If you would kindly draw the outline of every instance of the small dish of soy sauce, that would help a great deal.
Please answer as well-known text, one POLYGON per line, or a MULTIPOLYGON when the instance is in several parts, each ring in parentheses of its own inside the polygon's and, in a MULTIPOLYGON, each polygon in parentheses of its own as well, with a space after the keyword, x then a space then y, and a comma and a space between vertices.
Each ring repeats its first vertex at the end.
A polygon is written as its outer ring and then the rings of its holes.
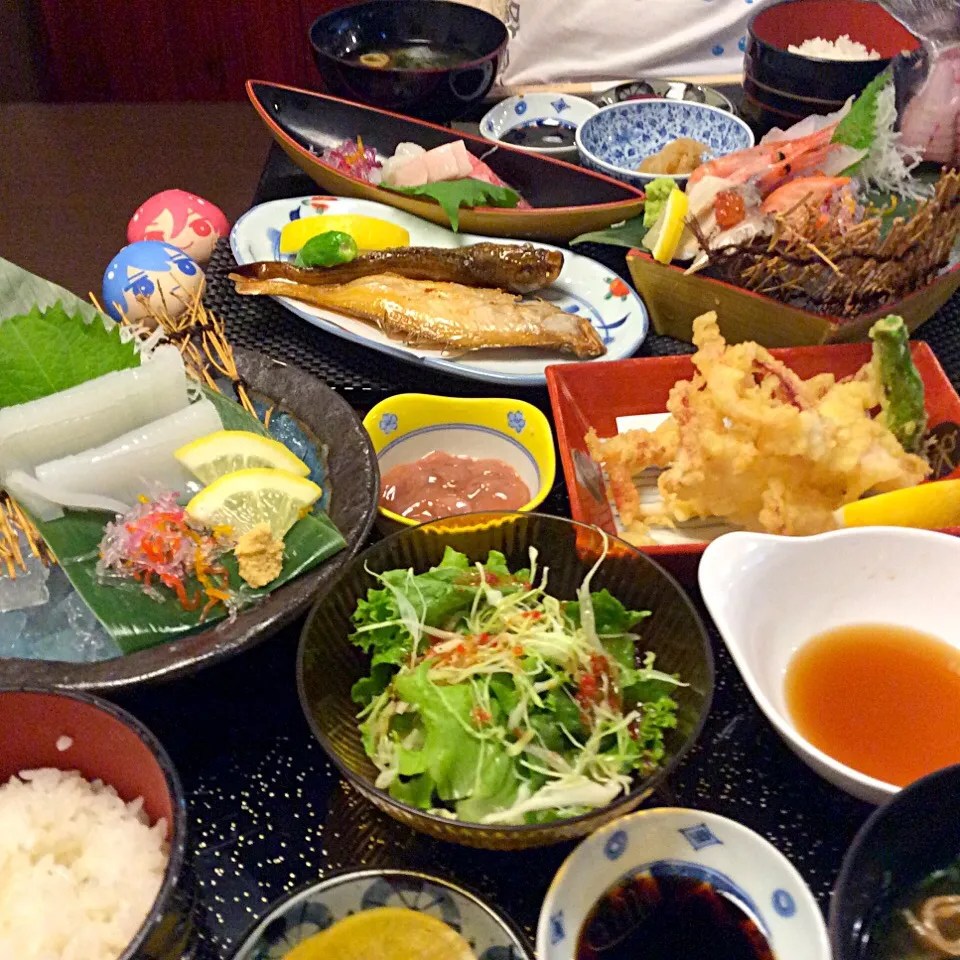
POLYGON ((537 933, 537 955, 540 960, 680 960, 708 956, 713 960, 829 960, 830 954, 825 925, 814 898, 793 866, 768 842, 736 822, 703 811, 664 808, 638 812, 615 821, 583 841, 562 866, 550 887, 541 913, 537 933))
POLYGON ((486 139, 562 160, 577 161, 576 130, 581 123, 597 112, 599 108, 588 100, 561 93, 534 93, 510 97, 494 106, 481 120, 480 132, 486 139))

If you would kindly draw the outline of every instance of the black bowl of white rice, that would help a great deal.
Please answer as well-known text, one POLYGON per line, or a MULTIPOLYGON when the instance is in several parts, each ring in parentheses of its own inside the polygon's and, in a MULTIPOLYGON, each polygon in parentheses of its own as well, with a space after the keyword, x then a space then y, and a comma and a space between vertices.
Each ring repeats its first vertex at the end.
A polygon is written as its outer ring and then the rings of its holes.
POLYGON ((131 715, 104 700, 82 693, 61 693, 48 690, 0 687, 0 957, 24 960, 180 960, 193 940, 193 888, 185 864, 187 822, 186 801, 177 773, 161 743, 131 715))
POLYGON ((742 115, 759 137, 773 127, 787 128, 807 116, 815 114, 825 115, 839 110, 850 96, 855 96, 902 51, 914 51, 920 42, 882 7, 866 0, 785 0, 766 6, 749 19, 745 55, 742 115))

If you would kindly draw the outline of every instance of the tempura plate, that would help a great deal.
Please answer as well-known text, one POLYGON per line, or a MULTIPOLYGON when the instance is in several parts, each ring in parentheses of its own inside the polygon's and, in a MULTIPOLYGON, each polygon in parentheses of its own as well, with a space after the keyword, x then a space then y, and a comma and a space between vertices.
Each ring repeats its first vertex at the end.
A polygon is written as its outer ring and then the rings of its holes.
MULTIPOLYGON (((277 298, 285 307, 304 320, 332 334, 389 355, 458 376, 508 385, 543 385, 548 364, 581 365, 585 362, 549 350, 523 349, 477 351, 457 356, 445 356, 442 351, 409 346, 386 336, 374 325, 287 298, 277 298)), ((409 230, 411 245, 457 248, 480 242, 516 243, 521 242, 454 232, 390 206, 370 201, 331 197, 305 197, 262 204, 245 213, 234 226, 230 236, 232 253, 239 264, 265 260, 295 259, 279 252, 280 231, 287 222, 328 212, 332 214, 359 214, 390 221, 409 230)), ((581 255, 564 251, 564 267, 556 284, 536 294, 570 313, 587 315, 608 348, 606 359, 619 359, 631 356, 643 342, 648 330, 647 312, 641 298, 609 269, 581 255)), ((545 249, 558 249, 544 244, 535 244, 545 249)))
MULTIPOLYGON (((584 437, 592 426, 601 438, 617 434, 617 418, 664 413, 671 388, 677 381, 691 379, 695 371, 690 355, 680 356, 629 359, 617 362, 548 367, 547 380, 558 443, 573 519, 616 533, 617 524, 601 470, 588 454, 584 437)), ((932 450, 933 479, 960 477, 960 399, 927 343, 911 342, 913 359, 924 381, 930 435, 935 441, 932 450)), ((838 344, 771 350, 772 354, 805 379, 821 373, 832 373, 839 379, 853 374, 872 357, 870 344, 838 344)), ((686 583, 694 582, 698 564, 707 542, 687 543, 640 547, 686 583)))

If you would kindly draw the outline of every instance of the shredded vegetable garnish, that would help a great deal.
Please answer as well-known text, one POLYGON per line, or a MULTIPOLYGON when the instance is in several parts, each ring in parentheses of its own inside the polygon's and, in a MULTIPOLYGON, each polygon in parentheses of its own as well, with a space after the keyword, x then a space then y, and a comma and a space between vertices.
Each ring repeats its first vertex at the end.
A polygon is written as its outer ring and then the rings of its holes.
POLYGON ((364 146, 362 138, 358 136, 356 142, 352 140, 347 140, 335 147, 324 149, 322 153, 323 161, 338 170, 366 181, 374 182, 377 178, 374 172, 381 170, 382 164, 377 159, 375 150, 364 146))
POLYGON ((481 823, 538 823, 579 814, 608 803, 630 787, 633 775, 648 775, 662 763, 665 753, 664 732, 676 725, 676 704, 671 696, 681 679, 655 669, 653 653, 644 653, 631 629, 649 614, 628 610, 606 590, 590 593, 590 583, 603 559, 589 572, 573 601, 561 601, 547 592, 548 569, 537 570, 536 553, 531 551, 529 569, 511 573, 502 554, 492 551, 484 564, 469 564, 467 557, 449 548, 439 566, 419 576, 406 569, 376 575, 383 588, 369 591, 354 614, 354 643, 373 654, 370 676, 354 685, 354 699, 364 706, 359 716, 365 748, 380 772, 376 784, 404 802, 444 815, 481 823))
POLYGON ((220 603, 232 611, 236 604, 229 583, 229 573, 219 562, 219 557, 232 548, 225 530, 215 529, 210 533, 198 530, 188 524, 184 510, 177 502, 176 495, 170 492, 152 501, 144 500, 125 515, 107 524, 99 549, 100 553, 96 573, 102 578, 132 579, 140 583, 144 592, 161 602, 168 598, 161 588, 171 591, 185 610, 196 610, 202 606, 201 621, 220 603), (200 586, 191 593, 188 582, 194 578, 200 586))

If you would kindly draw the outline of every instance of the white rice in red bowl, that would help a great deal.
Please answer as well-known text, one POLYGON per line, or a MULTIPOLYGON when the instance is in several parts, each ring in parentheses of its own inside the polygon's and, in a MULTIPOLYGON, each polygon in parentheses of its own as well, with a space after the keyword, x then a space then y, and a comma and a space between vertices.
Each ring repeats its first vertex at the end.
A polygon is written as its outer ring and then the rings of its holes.
POLYGON ((84 695, 0 689, 0 914, 0 957, 21 960, 127 960, 147 949, 151 957, 178 959, 189 940, 192 925, 189 914, 190 892, 179 877, 185 850, 185 806, 179 781, 164 750, 151 734, 128 714, 103 701, 84 695))

